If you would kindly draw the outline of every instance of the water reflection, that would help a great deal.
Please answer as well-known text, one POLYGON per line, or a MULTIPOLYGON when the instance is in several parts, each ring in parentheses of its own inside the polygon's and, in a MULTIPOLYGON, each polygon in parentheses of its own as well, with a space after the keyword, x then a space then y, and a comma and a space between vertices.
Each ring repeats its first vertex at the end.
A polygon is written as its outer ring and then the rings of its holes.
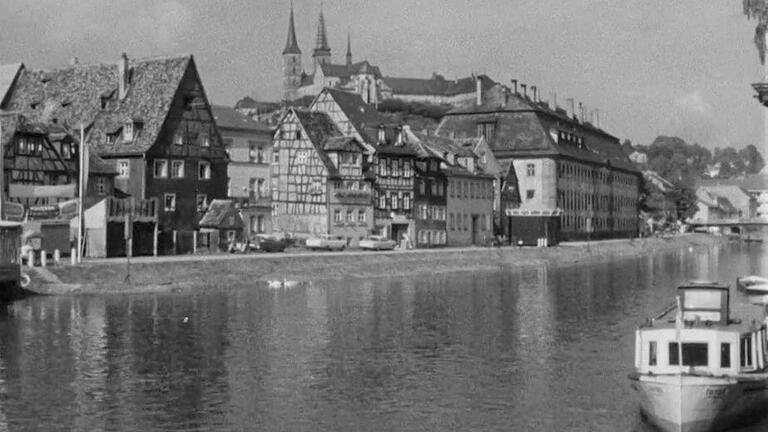
MULTIPOLYGON (((637 401, 626 380, 633 358, 633 329, 647 315, 669 303, 675 286, 686 279, 714 279, 731 283, 738 274, 767 273, 764 248, 751 246, 695 249, 604 264, 553 269, 540 265, 491 273, 450 274, 387 280, 361 280, 325 282, 277 291, 254 286, 212 287, 204 293, 99 297, 58 297, 27 299, 0 309, 0 430, 265 430, 269 431, 360 430, 483 431, 487 430, 578 431, 649 430, 638 416, 637 401)), ((747 304, 745 297, 734 294, 735 301, 747 304)))

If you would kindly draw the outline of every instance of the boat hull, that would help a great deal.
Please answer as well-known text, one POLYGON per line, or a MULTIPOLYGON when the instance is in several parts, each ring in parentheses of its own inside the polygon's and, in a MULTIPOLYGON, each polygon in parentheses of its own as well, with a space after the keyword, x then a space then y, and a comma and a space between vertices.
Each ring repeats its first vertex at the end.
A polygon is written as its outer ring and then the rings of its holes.
POLYGON ((644 417, 662 431, 669 432, 701 432, 718 431, 753 422, 765 415, 768 398, 768 374, 756 374, 733 377, 713 377, 686 375, 642 375, 633 377, 633 388, 639 392, 641 410, 644 417))

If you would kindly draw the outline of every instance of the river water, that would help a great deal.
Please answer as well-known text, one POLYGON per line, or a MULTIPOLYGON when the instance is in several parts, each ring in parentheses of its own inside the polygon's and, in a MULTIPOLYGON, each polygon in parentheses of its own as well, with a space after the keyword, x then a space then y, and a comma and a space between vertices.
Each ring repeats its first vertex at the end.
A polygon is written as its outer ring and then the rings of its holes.
MULTIPOLYGON (((758 245, 731 245, 712 249, 702 248, 606 264, 550 269, 543 265, 491 273, 447 274, 416 278, 324 282, 282 290, 270 290, 263 286, 213 287, 195 293, 78 297, 36 297, 0 307, 0 430, 147 431, 247 431, 652 431, 639 416, 637 399, 626 376, 633 368, 634 328, 647 317, 671 302, 676 284, 689 279, 713 279, 732 283, 738 275, 768 272, 765 247, 758 245)), ((743 431, 768 431, 767 420, 743 431)), ((739 293, 732 290, 732 302, 745 302, 739 293)))

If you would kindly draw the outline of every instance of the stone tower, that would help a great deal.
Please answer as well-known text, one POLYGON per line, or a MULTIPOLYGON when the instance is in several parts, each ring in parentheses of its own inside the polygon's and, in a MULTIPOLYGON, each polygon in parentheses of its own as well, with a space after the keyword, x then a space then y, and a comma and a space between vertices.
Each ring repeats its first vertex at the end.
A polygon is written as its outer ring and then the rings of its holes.
POLYGON ((321 3, 316 41, 316 45, 312 55, 314 63, 314 69, 317 70, 318 65, 330 63, 331 59, 331 50, 328 45, 323 13, 321 3))
POLYGON ((295 31, 293 5, 291 4, 288 32, 286 45, 282 53, 283 59, 283 101, 292 101, 298 99, 298 90, 301 84, 302 69, 301 62, 301 51, 298 46, 295 31))

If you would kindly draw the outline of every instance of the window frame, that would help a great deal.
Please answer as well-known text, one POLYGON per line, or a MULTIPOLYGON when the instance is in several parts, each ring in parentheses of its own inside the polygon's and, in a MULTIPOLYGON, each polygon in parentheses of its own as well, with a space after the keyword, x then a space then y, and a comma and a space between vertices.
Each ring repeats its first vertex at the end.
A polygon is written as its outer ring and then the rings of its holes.
POLYGON ((212 169, 210 161, 199 160, 198 163, 198 180, 211 180, 212 174, 212 169))
POLYGON ((170 161, 171 168, 170 171, 170 178, 179 179, 183 179, 185 176, 185 161, 180 159, 175 159, 170 161), (178 164, 180 167, 179 175, 176 175, 175 170, 175 166, 178 164))
POLYGON ((168 178, 169 172, 169 163, 168 159, 154 159, 153 164, 153 178, 159 179, 163 179, 168 178), (158 165, 164 167, 158 175, 158 165))
POLYGON ((176 193, 164 193, 163 198, 163 208, 165 212, 175 212, 176 210, 176 193), (169 208, 168 203, 168 199, 171 198, 171 204, 172 204, 169 208))
POLYGON ((130 177, 130 161, 126 159, 121 159, 117 161, 117 169, 118 173, 117 178, 125 179, 130 177), (123 171, 123 168, 125 168, 125 171, 123 171))

